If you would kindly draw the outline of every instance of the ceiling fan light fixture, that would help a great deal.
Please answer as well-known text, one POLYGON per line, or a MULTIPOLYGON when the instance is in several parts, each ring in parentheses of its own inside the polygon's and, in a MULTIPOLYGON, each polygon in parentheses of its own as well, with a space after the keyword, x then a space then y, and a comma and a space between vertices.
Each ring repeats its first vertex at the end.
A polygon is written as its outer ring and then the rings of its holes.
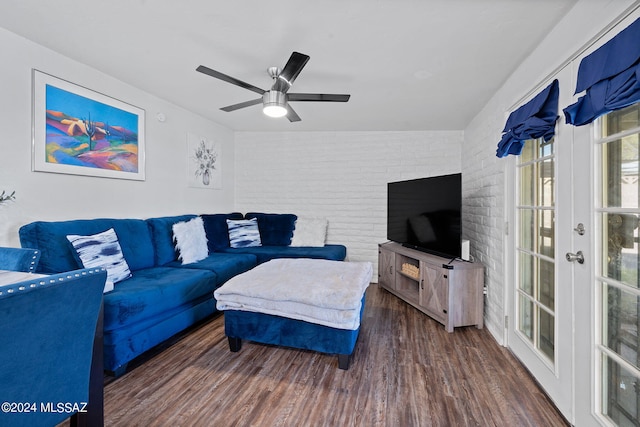
POLYGON ((287 108, 279 105, 265 105, 263 108, 263 113, 269 117, 278 118, 286 116, 287 112, 287 108))
POLYGON ((271 67, 267 70, 273 81, 271 89, 267 91, 248 83, 202 65, 197 67, 196 71, 261 95, 261 97, 220 108, 221 111, 230 112, 263 103, 263 113, 270 117, 286 117, 291 123, 301 121, 301 119, 293 108, 289 105, 287 101, 346 102, 350 99, 349 94, 299 93, 289 93, 294 82, 311 57, 294 51, 286 63, 283 69, 276 67, 271 67))
POLYGON ((286 100, 286 95, 281 92, 273 90, 269 90, 263 94, 263 113, 268 116, 276 118, 283 117, 287 115, 286 100))

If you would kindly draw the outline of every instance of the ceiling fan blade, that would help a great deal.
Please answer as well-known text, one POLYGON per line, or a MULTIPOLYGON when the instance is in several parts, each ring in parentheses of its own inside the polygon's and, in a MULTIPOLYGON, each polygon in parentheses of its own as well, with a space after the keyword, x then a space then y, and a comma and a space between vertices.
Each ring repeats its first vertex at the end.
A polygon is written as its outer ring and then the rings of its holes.
POLYGON ((350 100, 350 95, 346 94, 326 94, 304 93, 291 93, 286 95, 289 101, 310 101, 333 102, 346 102, 350 100))
POLYGON ((202 65, 197 67, 196 71, 206 74, 210 76, 241 87, 252 91, 260 94, 261 95, 265 93, 265 90, 259 88, 250 84, 245 82, 214 70, 202 65))
POLYGON ((259 99, 256 99, 240 103, 228 106, 221 108, 222 111, 229 112, 234 111, 239 109, 262 103, 262 98, 257 98, 259 99))
POLYGON ((287 92, 310 58, 309 56, 298 52, 293 52, 286 64, 278 76, 274 84, 272 89, 285 93, 287 92))
POLYGON ((286 107, 287 109, 287 117, 290 122, 296 122, 301 121, 301 119, 298 115, 292 108, 288 103, 286 107))

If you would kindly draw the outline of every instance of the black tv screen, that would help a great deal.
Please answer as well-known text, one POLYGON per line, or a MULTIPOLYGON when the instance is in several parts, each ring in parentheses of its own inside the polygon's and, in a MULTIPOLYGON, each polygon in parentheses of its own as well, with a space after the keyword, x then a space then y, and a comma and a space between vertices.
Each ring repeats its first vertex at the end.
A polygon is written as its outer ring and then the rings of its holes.
POLYGON ((446 257, 455 258, 461 256, 461 202, 462 198, 461 179, 461 173, 455 174, 388 183, 387 230, 387 239, 401 244, 408 247, 446 257))

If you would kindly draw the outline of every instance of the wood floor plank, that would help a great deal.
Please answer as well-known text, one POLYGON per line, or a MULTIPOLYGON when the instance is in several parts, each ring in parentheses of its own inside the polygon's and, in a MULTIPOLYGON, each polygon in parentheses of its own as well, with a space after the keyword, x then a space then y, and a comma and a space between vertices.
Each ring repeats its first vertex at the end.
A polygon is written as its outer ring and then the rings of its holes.
POLYGON ((565 421, 521 365, 508 350, 498 345, 487 331, 471 327, 459 328, 452 334, 445 332, 444 327, 376 285, 371 285, 367 293, 367 301, 360 334, 348 371, 340 370, 335 355, 244 342, 240 352, 230 353, 224 331, 223 316, 219 316, 192 330, 174 344, 118 379, 108 381, 105 387, 105 426, 116 426, 444 426, 566 426, 565 421))

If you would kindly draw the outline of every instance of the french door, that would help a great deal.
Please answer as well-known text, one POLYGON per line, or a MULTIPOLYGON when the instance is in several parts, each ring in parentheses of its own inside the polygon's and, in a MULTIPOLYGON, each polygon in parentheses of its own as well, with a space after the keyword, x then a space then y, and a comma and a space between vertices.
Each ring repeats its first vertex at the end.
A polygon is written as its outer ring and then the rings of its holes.
MULTIPOLYGON (((522 154, 511 160, 511 177, 507 191, 512 207, 508 213, 509 228, 507 250, 508 281, 511 286, 507 295, 507 344, 542 386, 566 418, 572 420, 573 415, 574 359, 573 327, 574 323, 574 302, 573 271, 564 254, 569 253, 584 257, 580 268, 586 268, 591 263, 584 250, 578 254, 571 242, 576 229, 589 228, 587 219, 581 219, 579 228, 573 217, 572 199, 577 192, 573 191, 573 157, 571 127, 558 125, 555 137, 546 143, 543 139, 526 141, 522 154)), ((567 105, 571 99, 570 84, 561 83, 571 78, 571 69, 567 67, 555 76, 560 82, 560 105, 567 105)), ((579 192, 586 195, 587 190, 579 192)))
MULTIPOLYGON (((577 379, 577 386, 591 391, 591 396, 576 394, 576 425, 596 425, 595 420, 601 423, 619 426, 640 426, 640 295, 638 233, 640 214, 639 156, 640 146, 640 103, 608 114, 599 119, 592 128, 593 133, 591 137, 594 156, 595 182, 593 217, 595 230, 593 274, 576 274, 576 287, 588 287, 593 289, 592 322, 592 340, 589 344, 576 340, 581 346, 576 349, 590 353, 591 366, 583 366, 578 369, 591 369, 592 377, 587 383, 587 375, 577 379)), ((587 310, 577 310, 577 326, 587 321, 587 310)))

